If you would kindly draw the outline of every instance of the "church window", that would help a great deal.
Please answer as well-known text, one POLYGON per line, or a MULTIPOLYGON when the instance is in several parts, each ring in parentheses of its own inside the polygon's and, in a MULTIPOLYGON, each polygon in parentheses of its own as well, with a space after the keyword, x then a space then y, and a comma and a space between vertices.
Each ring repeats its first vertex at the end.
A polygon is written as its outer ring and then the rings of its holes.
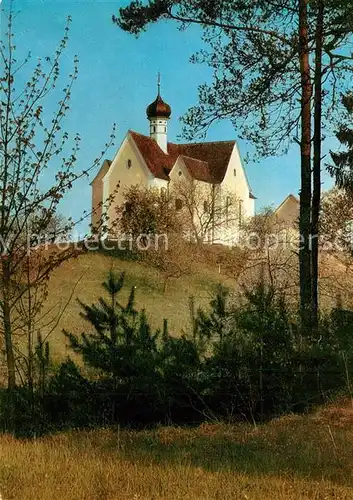
POLYGON ((234 172, 234 176, 236 176, 236 169, 234 169, 233 174, 234 172))
POLYGON ((175 201, 175 207, 177 211, 181 210, 183 207, 183 203, 181 199, 177 198, 175 201))
POLYGON ((132 164, 132 160, 130 159, 128 159, 127 162, 127 168, 131 168, 132 164))
POLYGON ((182 175, 182 171, 180 170, 179 169, 178 175, 181 176, 182 175))
POLYGON ((204 213, 209 213, 209 208, 207 200, 205 200, 204 203, 204 213))
POLYGON ((152 126, 152 132, 155 133, 156 131, 156 127, 154 126, 152 126))

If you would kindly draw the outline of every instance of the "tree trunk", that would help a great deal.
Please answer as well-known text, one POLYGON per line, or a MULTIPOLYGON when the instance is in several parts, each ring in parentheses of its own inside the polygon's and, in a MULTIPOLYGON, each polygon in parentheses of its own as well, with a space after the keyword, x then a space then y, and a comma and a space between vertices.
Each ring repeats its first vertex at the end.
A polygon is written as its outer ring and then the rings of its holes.
POLYGON ((15 359, 14 354, 11 321, 10 291, 11 289, 10 266, 8 260, 4 259, 2 267, 3 275, 3 281, 2 285, 3 291, 3 322, 5 342, 6 357, 8 377, 8 388, 10 391, 15 389, 16 385, 15 359))
POLYGON ((33 370, 34 366, 33 337, 33 331, 32 314, 33 310, 32 299, 32 291, 30 286, 31 282, 31 264, 29 255, 27 255, 26 260, 26 273, 28 292, 27 299, 26 303, 26 296, 23 297, 23 301, 24 308, 28 311, 27 326, 27 347, 28 351, 27 368, 27 382, 28 386, 31 396, 33 396, 34 382, 33 378, 34 378, 33 370))
POLYGON ((299 221, 300 237, 299 261, 300 273, 300 309, 301 315, 302 331, 308 333, 311 329, 312 276, 311 267, 311 154, 311 111, 312 85, 310 71, 308 34, 308 0, 299 0, 299 57, 301 77, 301 88, 302 92, 301 103, 301 179, 300 202, 300 217, 299 221))
POLYGON ((212 201, 211 205, 212 217, 212 244, 214 243, 215 237, 215 184, 212 184, 212 201))
POLYGON ((314 118, 314 141, 313 146, 314 150, 313 169, 313 188, 312 211, 312 305, 312 318, 314 327, 318 327, 318 313, 319 307, 318 303, 319 257, 319 224, 321 191, 321 144, 322 122, 322 62, 323 40, 324 4, 323 0, 318 0, 318 6, 316 32, 315 36, 316 40, 315 61, 315 92, 314 99, 315 103, 314 118))

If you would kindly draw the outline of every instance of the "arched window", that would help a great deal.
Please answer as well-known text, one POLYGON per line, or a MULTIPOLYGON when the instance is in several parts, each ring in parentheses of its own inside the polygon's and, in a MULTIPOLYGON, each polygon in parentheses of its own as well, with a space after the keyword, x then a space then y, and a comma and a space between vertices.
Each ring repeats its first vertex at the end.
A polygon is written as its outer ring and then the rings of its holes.
POLYGON ((175 201, 175 207, 177 211, 181 210, 183 207, 183 203, 181 199, 177 198, 175 201))
POLYGON ((132 164, 132 160, 130 159, 128 159, 127 162, 127 167, 128 169, 131 168, 132 164))
POLYGON ((209 213, 209 206, 207 200, 204 200, 204 205, 203 203, 204 207, 204 213, 209 213))

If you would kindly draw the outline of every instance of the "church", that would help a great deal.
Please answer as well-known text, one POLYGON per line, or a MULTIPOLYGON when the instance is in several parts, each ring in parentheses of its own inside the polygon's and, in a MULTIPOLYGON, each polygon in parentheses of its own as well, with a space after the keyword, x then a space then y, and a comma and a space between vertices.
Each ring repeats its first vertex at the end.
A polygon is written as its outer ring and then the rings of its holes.
POLYGON ((226 141, 175 144, 168 141, 168 123, 172 113, 171 108, 161 97, 159 79, 157 97, 146 109, 149 126, 149 135, 144 135, 129 129, 113 160, 105 160, 92 182, 92 226, 97 228, 102 217, 106 215, 111 222, 116 219, 116 207, 124 204, 124 192, 133 185, 148 189, 152 188, 160 190, 161 195, 174 196, 175 210, 183 210, 183 200, 180 187, 182 182, 195 192, 204 193, 200 198, 200 206, 193 209, 199 216, 200 224, 202 224, 202 212, 209 212, 209 206, 218 207, 218 211, 214 210, 211 223, 204 228, 203 241, 210 243, 233 244, 235 236, 244 220, 254 215, 255 209, 255 197, 251 189, 236 141, 232 140, 226 141), (230 206, 236 214, 236 224, 230 222, 230 206), (108 205, 104 202, 115 192, 114 201, 108 205))

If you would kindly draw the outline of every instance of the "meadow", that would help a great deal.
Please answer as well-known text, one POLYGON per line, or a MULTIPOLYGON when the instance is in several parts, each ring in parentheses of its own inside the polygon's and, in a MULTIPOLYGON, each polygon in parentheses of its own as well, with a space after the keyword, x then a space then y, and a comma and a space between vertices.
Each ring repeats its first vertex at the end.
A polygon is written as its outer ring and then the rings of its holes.
POLYGON ((345 406, 328 408, 307 416, 290 415, 256 427, 249 424, 227 425, 215 423, 204 424, 197 428, 181 428, 165 427, 137 432, 122 430, 73 431, 32 440, 19 440, 6 435, 0 436, 0 490, 3 500, 50 500, 54 499, 77 500, 202 500, 210 499, 239 500, 344 500, 353 499, 353 408, 349 402, 345 406))
POLYGON ((38 321, 43 337, 49 336, 52 354, 54 358, 61 359, 71 353, 66 344, 62 329, 78 333, 84 330, 87 325, 80 317, 80 307, 76 300, 78 298, 88 304, 95 303, 102 294, 102 284, 111 268, 118 273, 125 272, 125 285, 120 295, 120 299, 123 303, 128 297, 132 286, 135 286, 136 300, 136 308, 140 310, 145 309, 150 323, 155 328, 162 328, 164 318, 168 319, 169 328, 170 332, 176 335, 190 331, 190 296, 194 297, 196 307, 200 306, 206 307, 214 295, 214 291, 218 283, 230 284, 232 280, 224 275, 220 274, 217 266, 210 266, 205 264, 193 265, 192 274, 169 280, 166 291, 163 293, 163 279, 156 269, 141 262, 122 259, 112 255, 91 251, 64 263, 54 272, 50 279, 48 296, 43 313, 43 321, 38 321))
MULTIPOLYGON (((237 280, 225 266, 216 264, 215 255, 208 254, 208 258, 193 260, 190 272, 179 277, 169 279, 165 292, 163 275, 153 266, 138 260, 130 260, 124 253, 89 251, 64 263, 54 271, 50 277, 48 295, 42 313, 37 319, 37 328, 50 343, 52 356, 58 362, 72 353, 68 347, 62 329, 75 333, 79 333, 87 329, 87 324, 80 316, 80 307, 77 298, 88 304, 95 303, 102 294, 102 285, 110 270, 125 273, 125 284, 119 295, 122 302, 128 299, 131 287, 135 287, 135 302, 137 310, 145 309, 149 322, 154 329, 162 329, 163 320, 167 318, 169 332, 176 336, 191 333, 192 329, 190 309, 190 298, 193 298, 195 308, 208 309, 210 301, 214 298, 217 287, 220 283, 232 292, 243 291, 237 280)), ((322 310, 327 311, 336 305, 338 296, 342 297, 348 307, 353 307, 352 282, 350 274, 346 269, 342 270, 336 259, 322 256, 322 310)), ((255 273, 245 285, 257 282, 259 275, 255 273)), ((237 293, 234 296, 238 302, 239 297, 237 293)), ((218 248, 213 252, 219 252, 218 248)))
MULTIPOLYGON (((77 500, 252 500, 353 500, 353 402, 345 400, 317 410, 309 415, 288 415, 260 425, 250 423, 226 424, 214 421, 195 427, 157 427, 153 429, 136 431, 116 427, 107 429, 74 430, 49 434, 39 438, 19 439, 7 434, 0 435, 0 500, 50 500, 54 499, 77 500)), ((57 320, 48 326, 50 344, 54 357, 58 360, 69 354, 75 358, 66 344, 62 328, 78 333, 87 326, 79 314, 80 308, 74 298, 78 297, 86 303, 94 303, 101 294, 101 285, 110 269, 126 273, 126 285, 122 291, 122 300, 126 299, 132 286, 136 287, 136 307, 145 310, 153 327, 161 327, 164 318, 168 318, 170 331, 179 334, 191 329, 189 296, 194 296, 196 306, 206 307, 212 297, 217 283, 232 284, 231 280, 216 268, 204 263, 195 268, 192 274, 170 282, 164 293, 161 277, 156 270, 141 263, 99 253, 90 252, 63 264, 53 275, 49 285, 49 294, 45 308, 57 320)))

